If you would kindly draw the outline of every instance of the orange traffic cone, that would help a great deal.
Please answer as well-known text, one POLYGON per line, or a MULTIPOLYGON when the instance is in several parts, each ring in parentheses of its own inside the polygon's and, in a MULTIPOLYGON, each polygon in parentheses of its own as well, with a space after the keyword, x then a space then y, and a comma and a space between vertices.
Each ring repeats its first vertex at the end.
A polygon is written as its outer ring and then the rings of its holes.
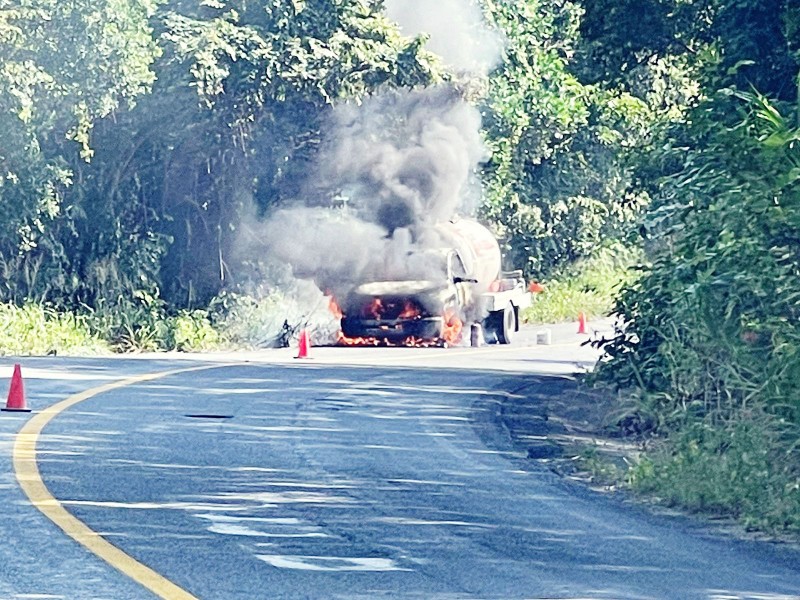
POLYGON ((580 312, 578 316, 578 334, 587 334, 587 326, 586 328, 587 323, 586 316, 584 312, 580 312))
POLYGON ((21 372, 21 368, 19 364, 15 364, 8 395, 7 404, 3 411, 30 412, 26 405, 24 394, 24 387, 21 372))
POLYGON ((310 338, 307 329, 302 329, 299 336, 298 345, 298 355, 294 358, 300 359, 304 359, 309 358, 310 345, 311 347, 310 338))

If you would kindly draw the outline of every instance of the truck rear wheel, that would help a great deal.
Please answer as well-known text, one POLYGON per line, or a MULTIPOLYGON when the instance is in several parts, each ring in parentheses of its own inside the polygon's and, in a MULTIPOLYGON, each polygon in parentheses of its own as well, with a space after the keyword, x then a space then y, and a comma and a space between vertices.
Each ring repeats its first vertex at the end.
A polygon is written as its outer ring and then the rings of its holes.
POLYGON ((495 311, 490 312, 489 316, 485 319, 484 324, 485 338, 488 343, 510 344, 514 333, 517 329, 516 324, 516 314, 513 306, 509 302, 503 310, 495 311))

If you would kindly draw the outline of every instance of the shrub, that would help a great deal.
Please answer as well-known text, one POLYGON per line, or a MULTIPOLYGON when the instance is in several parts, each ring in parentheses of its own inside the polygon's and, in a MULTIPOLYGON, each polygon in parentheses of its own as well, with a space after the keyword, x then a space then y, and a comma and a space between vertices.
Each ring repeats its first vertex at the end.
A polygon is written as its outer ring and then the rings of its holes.
POLYGON ((29 303, 20 307, 12 304, 0 304, 0 354, 7 355, 84 354, 98 354, 110 351, 108 345, 96 335, 92 333, 84 317, 68 313, 59 313, 47 305, 29 303))
POLYGON ((169 316, 163 301, 154 295, 144 292, 136 292, 131 299, 119 298, 115 304, 100 303, 97 308, 88 312, 88 321, 96 335, 107 339, 114 350, 118 352, 151 352, 175 350, 189 352, 205 351, 217 349, 226 345, 227 339, 213 323, 209 311, 205 310, 180 311, 176 316, 169 316))
POLYGON ((800 466, 782 439, 789 435, 797 440, 797 432, 769 416, 748 414, 723 425, 701 421, 690 423, 670 438, 669 443, 661 444, 628 472, 628 480, 635 490, 655 494, 667 503, 698 511, 735 516, 747 527, 770 531, 800 531, 800 466))
POLYGON ((677 148, 670 153, 673 160, 679 155, 684 167, 662 181, 663 194, 644 224, 651 260, 640 278, 622 292, 614 309, 623 324, 614 339, 603 343, 606 355, 597 377, 632 393, 631 418, 646 424, 659 449, 631 471, 631 481, 640 489, 650 490, 672 502, 698 510, 724 511, 740 517, 747 525, 773 529, 797 529, 800 521, 800 463, 795 452, 800 424, 800 169, 800 130, 793 129, 763 96, 738 94, 748 100, 749 117, 733 128, 711 121, 696 149, 677 148))
POLYGON ((224 332, 232 344, 241 347, 278 347, 286 345, 294 338, 301 328, 307 327, 313 330, 314 344, 334 342, 339 326, 329 308, 329 298, 325 296, 312 284, 305 284, 296 281, 285 293, 275 291, 261 297, 229 293, 222 294, 212 304, 215 326, 224 332))
POLYGON ((177 316, 172 318, 168 321, 171 332, 171 345, 173 349, 185 352, 198 352, 218 349, 225 345, 225 338, 218 330, 213 327, 208 312, 204 310, 195 310, 193 311, 181 311, 177 316))

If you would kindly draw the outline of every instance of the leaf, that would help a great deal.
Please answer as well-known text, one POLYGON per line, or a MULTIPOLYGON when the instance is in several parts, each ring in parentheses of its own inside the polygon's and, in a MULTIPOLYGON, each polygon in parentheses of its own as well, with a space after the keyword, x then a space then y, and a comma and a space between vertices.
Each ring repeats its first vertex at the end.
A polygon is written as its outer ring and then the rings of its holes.
POLYGON ((744 59, 738 61, 732 66, 727 69, 726 73, 728 76, 732 76, 737 75, 740 69, 747 66, 752 66, 756 64, 756 62, 752 60, 748 59, 744 59))

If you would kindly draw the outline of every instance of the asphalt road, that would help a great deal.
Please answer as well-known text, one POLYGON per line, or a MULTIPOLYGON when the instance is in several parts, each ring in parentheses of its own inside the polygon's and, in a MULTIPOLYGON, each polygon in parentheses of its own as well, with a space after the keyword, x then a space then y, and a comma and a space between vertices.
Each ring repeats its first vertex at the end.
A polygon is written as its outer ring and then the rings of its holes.
POLYGON ((521 401, 529 393, 570 393, 569 374, 590 365, 594 356, 568 328, 554 330, 554 346, 536 346, 529 331, 514 348, 450 349, 313 349, 311 360, 295 361, 287 349, 231 356, 4 360, 0 375, 7 377, 14 362, 22 363, 32 414, 0 413, 0 498, 4 503, 4 518, 0 519, 0 598, 141 599, 158 598, 152 572, 136 582, 73 540, 29 501, 14 473, 12 461, 19 430, 33 414, 49 419, 36 439, 36 464, 52 500, 43 503, 45 512, 61 507, 85 525, 94 539, 104 539, 190 597, 210 599, 333 598, 592 598, 759 599, 800 598, 800 554, 786 546, 740 541, 715 534, 695 520, 654 515, 619 498, 598 494, 556 476, 513 446, 501 421, 502 406, 521 401), (92 395, 48 416, 46 409, 75 393, 129 376, 197 366, 213 367, 139 381, 92 395))

